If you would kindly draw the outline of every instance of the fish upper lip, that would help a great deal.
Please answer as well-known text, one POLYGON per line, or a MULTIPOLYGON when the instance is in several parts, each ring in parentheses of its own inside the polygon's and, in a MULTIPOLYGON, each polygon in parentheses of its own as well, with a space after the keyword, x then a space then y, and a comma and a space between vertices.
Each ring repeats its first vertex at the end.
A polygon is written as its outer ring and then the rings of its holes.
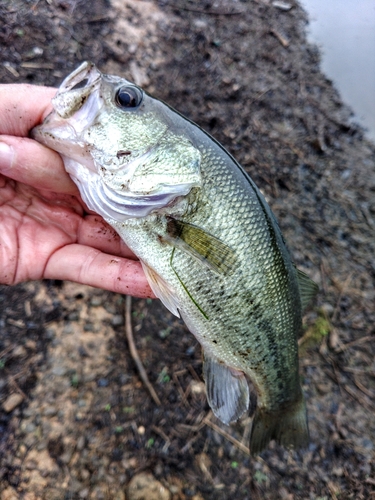
MULTIPOLYGON (((97 70, 95 65, 89 61, 84 61, 79 67, 65 78, 59 87, 59 91, 69 91, 73 87, 81 82, 85 79, 86 75, 93 76, 89 74, 92 73, 93 68, 95 71, 94 82, 101 78, 101 73, 97 70)), ((89 80, 88 82, 89 84, 94 83, 89 80)))
POLYGON ((71 74, 63 81, 52 101, 55 112, 61 117, 67 119, 80 109, 86 100, 99 85, 102 76, 93 63, 89 62, 84 62, 71 74), (87 78, 87 83, 82 88, 74 89, 74 86, 84 81, 87 78), (66 96, 68 93, 70 96, 74 95, 76 104, 72 106, 72 98, 67 101, 66 96))

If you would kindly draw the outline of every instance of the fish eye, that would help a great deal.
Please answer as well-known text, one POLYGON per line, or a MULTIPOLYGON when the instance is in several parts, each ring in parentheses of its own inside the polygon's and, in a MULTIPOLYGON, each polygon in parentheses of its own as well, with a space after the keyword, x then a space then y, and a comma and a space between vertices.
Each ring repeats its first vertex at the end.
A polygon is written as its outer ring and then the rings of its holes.
POLYGON ((117 90, 115 98, 115 102, 118 107, 122 109, 132 109, 136 108, 141 104, 143 96, 141 90, 136 87, 130 86, 123 86, 117 90))

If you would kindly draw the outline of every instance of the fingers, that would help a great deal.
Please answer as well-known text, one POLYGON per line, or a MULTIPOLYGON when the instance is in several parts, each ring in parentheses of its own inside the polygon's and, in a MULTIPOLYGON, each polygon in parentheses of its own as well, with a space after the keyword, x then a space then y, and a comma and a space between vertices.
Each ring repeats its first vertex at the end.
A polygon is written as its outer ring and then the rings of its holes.
POLYGON ((0 86, 0 134, 27 137, 31 128, 40 123, 52 108, 51 103, 51 98, 56 94, 56 89, 24 84, 4 84, 0 86))
POLYGON ((79 192, 65 170, 61 158, 58 154, 39 144, 27 138, 31 129, 42 121, 48 112, 52 110, 51 100, 57 89, 22 84, 16 85, 0 85, 0 173, 8 177, 39 189, 44 189, 61 193, 75 194, 79 192))
POLYGON ((82 221, 78 230, 78 235, 77 239, 79 244, 92 247, 108 254, 116 255, 132 259, 133 260, 138 260, 132 251, 124 243, 114 229, 109 226, 99 215, 86 215, 82 221))
POLYGON ((38 189, 43 189, 60 193, 72 194, 77 195, 78 190, 68 174, 66 172, 61 157, 57 153, 34 141, 27 138, 2 135, 0 138, 0 173, 12 179, 34 187, 38 189))
POLYGON ((109 255, 89 247, 85 247, 81 245, 73 244, 64 247, 55 252, 50 259, 45 269, 44 278, 51 279, 69 280, 111 291, 143 298, 153 298, 155 297, 149 286, 139 261, 135 261, 109 255))

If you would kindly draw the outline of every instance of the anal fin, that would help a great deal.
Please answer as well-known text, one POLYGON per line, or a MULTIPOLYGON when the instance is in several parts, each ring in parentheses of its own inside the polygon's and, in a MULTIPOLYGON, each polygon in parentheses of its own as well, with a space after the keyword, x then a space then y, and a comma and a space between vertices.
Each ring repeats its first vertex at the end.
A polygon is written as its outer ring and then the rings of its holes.
POLYGON ((216 417, 226 424, 238 420, 249 407, 249 387, 245 376, 242 372, 232 369, 224 364, 209 356, 205 355, 203 370, 206 386, 207 399, 212 410, 216 417))

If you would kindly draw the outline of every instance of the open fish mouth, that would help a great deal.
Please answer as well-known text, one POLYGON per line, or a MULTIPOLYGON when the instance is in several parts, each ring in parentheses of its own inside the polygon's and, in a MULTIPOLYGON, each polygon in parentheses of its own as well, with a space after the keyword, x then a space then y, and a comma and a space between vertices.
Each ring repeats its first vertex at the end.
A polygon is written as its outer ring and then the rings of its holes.
POLYGON ((88 153, 89 149, 82 139, 83 132, 92 124, 102 108, 103 104, 98 91, 100 86, 101 74, 91 62, 84 62, 71 74, 63 81, 52 101, 53 110, 46 118, 42 124, 34 128, 31 132, 31 137, 61 154, 77 161, 94 172, 97 170, 91 157, 88 153))
MULTIPOLYGON (((52 101, 54 109, 61 118, 68 119, 78 112, 83 106, 89 97, 93 95, 100 85, 101 78, 101 74, 93 63, 85 61, 76 70, 67 77, 64 80, 59 88, 58 92, 52 101)), ((86 118, 90 120, 89 116, 86 118)))

